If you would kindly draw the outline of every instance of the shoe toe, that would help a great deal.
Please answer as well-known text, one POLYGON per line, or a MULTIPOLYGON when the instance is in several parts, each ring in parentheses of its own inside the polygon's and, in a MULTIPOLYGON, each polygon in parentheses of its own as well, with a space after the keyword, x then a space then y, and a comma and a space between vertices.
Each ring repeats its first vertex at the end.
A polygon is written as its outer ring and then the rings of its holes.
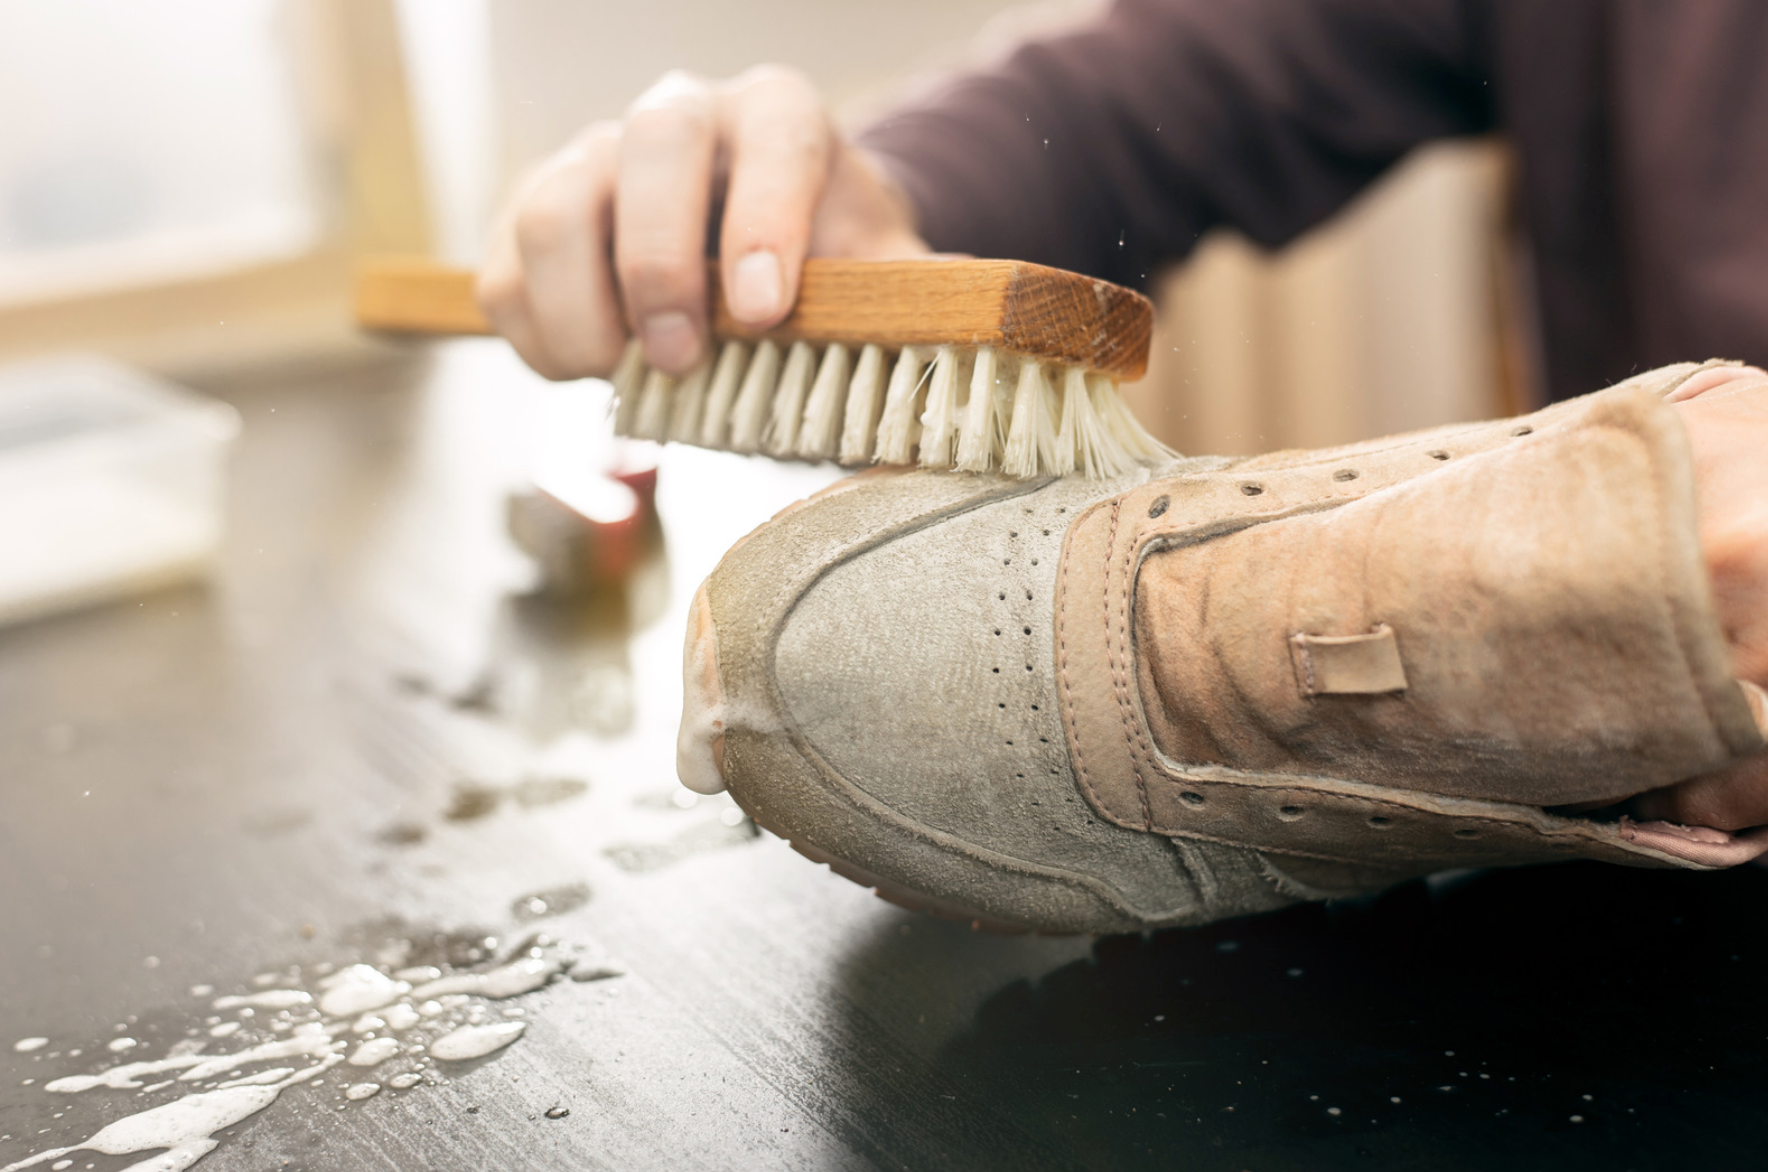
POLYGON ((687 661, 689 706, 682 737, 682 779, 695 789, 727 781, 733 795, 758 821, 807 851, 941 906, 971 909, 977 917, 1053 930, 1122 930, 1208 918, 1215 871, 1238 862, 1204 859, 1194 847, 1105 821, 1076 785, 1057 704, 1054 596, 1066 528, 1085 506, 1146 477, 1140 472, 1120 482, 1057 481, 1030 485, 987 477, 916 474, 885 478, 798 510, 756 533, 720 565, 698 601, 687 661))

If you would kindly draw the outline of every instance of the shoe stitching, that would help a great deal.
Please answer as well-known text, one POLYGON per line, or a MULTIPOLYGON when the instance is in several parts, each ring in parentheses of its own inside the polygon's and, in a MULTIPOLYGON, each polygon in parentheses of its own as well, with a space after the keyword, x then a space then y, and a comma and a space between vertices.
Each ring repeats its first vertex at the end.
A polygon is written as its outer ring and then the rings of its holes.
POLYGON ((1107 664, 1132 765, 1132 771, 1142 816, 1143 829, 1151 829, 1153 825, 1151 805, 1141 757, 1137 752, 1132 706, 1129 699, 1127 670, 1128 654, 1127 639, 1128 589, 1121 590, 1122 606, 1117 608, 1118 630, 1115 638, 1111 629, 1114 606, 1112 565, 1117 549, 1117 532, 1122 510, 1122 496, 1111 504, 1111 525, 1104 556, 1102 602, 1104 610, 1107 664))
MULTIPOLYGON (((1578 828, 1544 830, 1523 821, 1467 814, 1456 814, 1422 810, 1415 805, 1336 790, 1329 790, 1319 796, 1358 801, 1374 806, 1388 808, 1431 821, 1444 820, 1451 826, 1480 824, 1520 834, 1525 841, 1517 845, 1526 847, 1531 839, 1536 843, 1581 841, 1616 847, 1629 855, 1639 853, 1628 844, 1618 843, 1578 828)), ((1147 792, 1141 769, 1136 767, 1135 774, 1149 828, 1171 836, 1182 835, 1257 851, 1271 848, 1269 844, 1219 837, 1176 828, 1164 829, 1156 826, 1148 803, 1147 792)), ((1247 783, 1195 776, 1182 768, 1176 773, 1168 769, 1147 746, 1142 744, 1144 759, 1151 764, 1162 778, 1170 782, 1208 786, 1224 786, 1237 790, 1247 789, 1247 783)), ((1277 848, 1327 861, 1356 861, 1328 855, 1317 855, 1288 848, 1277 848)), ((1118 688, 1121 703, 1124 694, 1120 676, 1113 664, 1113 682, 1118 688)), ((1151 540, 1159 538, 1161 526, 1146 526, 1151 532, 1142 535, 1151 540)), ((1126 740, 1130 740, 1130 716, 1125 712, 1126 740)), ((1363 496, 1380 490, 1375 486, 1364 486, 1363 496)), ((1135 751, 1135 742, 1131 740, 1133 761, 1140 764, 1135 751)), ((1283 775, 1261 774, 1275 781, 1283 775)), ((1692 665, 1684 665, 1692 678, 1692 665)))
MULTIPOLYGON (((1069 674, 1066 634, 1066 618, 1069 595, 1069 576, 1073 561, 1064 555, 1061 566, 1059 600, 1057 607, 1057 641, 1059 656, 1058 674, 1062 701, 1068 717, 1067 726, 1071 734, 1074 762, 1078 769, 1080 782, 1089 799, 1096 809, 1105 810, 1106 806, 1092 784, 1081 736, 1081 722, 1073 701, 1073 689, 1069 674)), ((1085 514, 1074 523, 1076 533, 1087 519, 1085 514)))
MULTIPOLYGON (((1134 764, 1133 772, 1146 828, 1153 829, 1154 822, 1144 765, 1151 760, 1151 746, 1147 743, 1144 724, 1138 717, 1133 673, 1130 667, 1131 656, 1129 627, 1130 599, 1134 592, 1135 568, 1139 563, 1140 540, 1130 540, 1126 544, 1120 569, 1121 584, 1117 592, 1122 600, 1119 615, 1119 644, 1121 655, 1115 680, 1126 741, 1134 764)), ((1116 544, 1114 527, 1113 549, 1116 544)))

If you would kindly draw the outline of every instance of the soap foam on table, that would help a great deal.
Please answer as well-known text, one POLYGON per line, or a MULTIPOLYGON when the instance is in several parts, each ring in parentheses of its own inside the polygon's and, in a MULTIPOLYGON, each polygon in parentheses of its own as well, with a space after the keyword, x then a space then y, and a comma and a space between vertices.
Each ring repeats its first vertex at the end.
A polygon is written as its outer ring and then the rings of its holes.
MULTIPOLYGON (((72 1095, 103 1089, 152 1094, 179 1084, 190 1089, 180 1097, 116 1119, 79 1143, 49 1148, 0 1168, 0 1172, 15 1172, 46 1163, 65 1168, 64 1156, 80 1151, 119 1155, 166 1149, 124 1172, 182 1172, 221 1144, 216 1135, 270 1106, 289 1087, 318 1080, 320 1074, 344 1062, 374 1078, 343 1086, 340 1107, 380 1095, 384 1085, 398 1092, 441 1080, 437 1065, 488 1057, 519 1039, 526 1022, 492 1019, 490 1003, 534 992, 569 971, 575 979, 592 979, 571 947, 537 936, 501 964, 479 971, 450 971, 433 965, 388 974, 371 965, 319 966, 314 990, 299 988, 299 971, 276 977, 290 987, 219 996, 208 1008, 236 1012, 240 1019, 208 1027, 194 1025, 161 1056, 53 1078, 42 1088, 51 1094, 72 1095), (212 1039, 239 1034, 248 1044, 224 1053, 207 1053, 212 1039), (292 1059, 299 1061, 253 1072, 246 1067, 292 1059)), ((50 1045, 47 1037, 31 1036, 13 1042, 15 1052, 32 1054, 50 1045)), ((594 969, 595 977, 619 975, 619 969, 594 969)), ((207 998, 214 989, 202 984, 191 991, 207 998)))

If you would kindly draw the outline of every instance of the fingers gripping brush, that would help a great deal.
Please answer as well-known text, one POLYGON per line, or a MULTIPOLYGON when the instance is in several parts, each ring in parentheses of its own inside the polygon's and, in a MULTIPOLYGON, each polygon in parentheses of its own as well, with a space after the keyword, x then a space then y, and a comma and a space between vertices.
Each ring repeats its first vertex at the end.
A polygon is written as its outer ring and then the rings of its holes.
MULTIPOLYGON (((868 261, 813 259, 806 261, 797 305, 780 325, 762 332, 744 326, 728 314, 713 273, 712 353, 700 367, 678 378, 649 368, 635 339, 610 377, 615 392, 614 429, 620 435, 791 459, 906 465, 1026 477, 1053 475, 1113 476, 1171 454, 1135 420, 1116 387, 1145 373, 1152 320, 1151 303, 1133 290, 1044 266, 1003 260, 868 261)), ((359 276, 355 313, 363 326, 378 330, 454 334, 492 333, 474 298, 472 274, 422 262, 386 261, 371 263, 359 276)))

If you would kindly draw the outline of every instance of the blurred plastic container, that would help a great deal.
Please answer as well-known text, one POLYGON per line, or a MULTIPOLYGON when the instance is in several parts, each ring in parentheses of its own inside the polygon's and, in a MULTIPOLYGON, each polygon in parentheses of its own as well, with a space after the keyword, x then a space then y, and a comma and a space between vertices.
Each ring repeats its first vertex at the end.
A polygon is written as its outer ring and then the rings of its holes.
POLYGON ((207 573, 220 543, 225 499, 225 460, 240 426, 234 409, 120 364, 96 357, 68 357, 0 368, 0 623, 9 623, 159 587, 207 573))

